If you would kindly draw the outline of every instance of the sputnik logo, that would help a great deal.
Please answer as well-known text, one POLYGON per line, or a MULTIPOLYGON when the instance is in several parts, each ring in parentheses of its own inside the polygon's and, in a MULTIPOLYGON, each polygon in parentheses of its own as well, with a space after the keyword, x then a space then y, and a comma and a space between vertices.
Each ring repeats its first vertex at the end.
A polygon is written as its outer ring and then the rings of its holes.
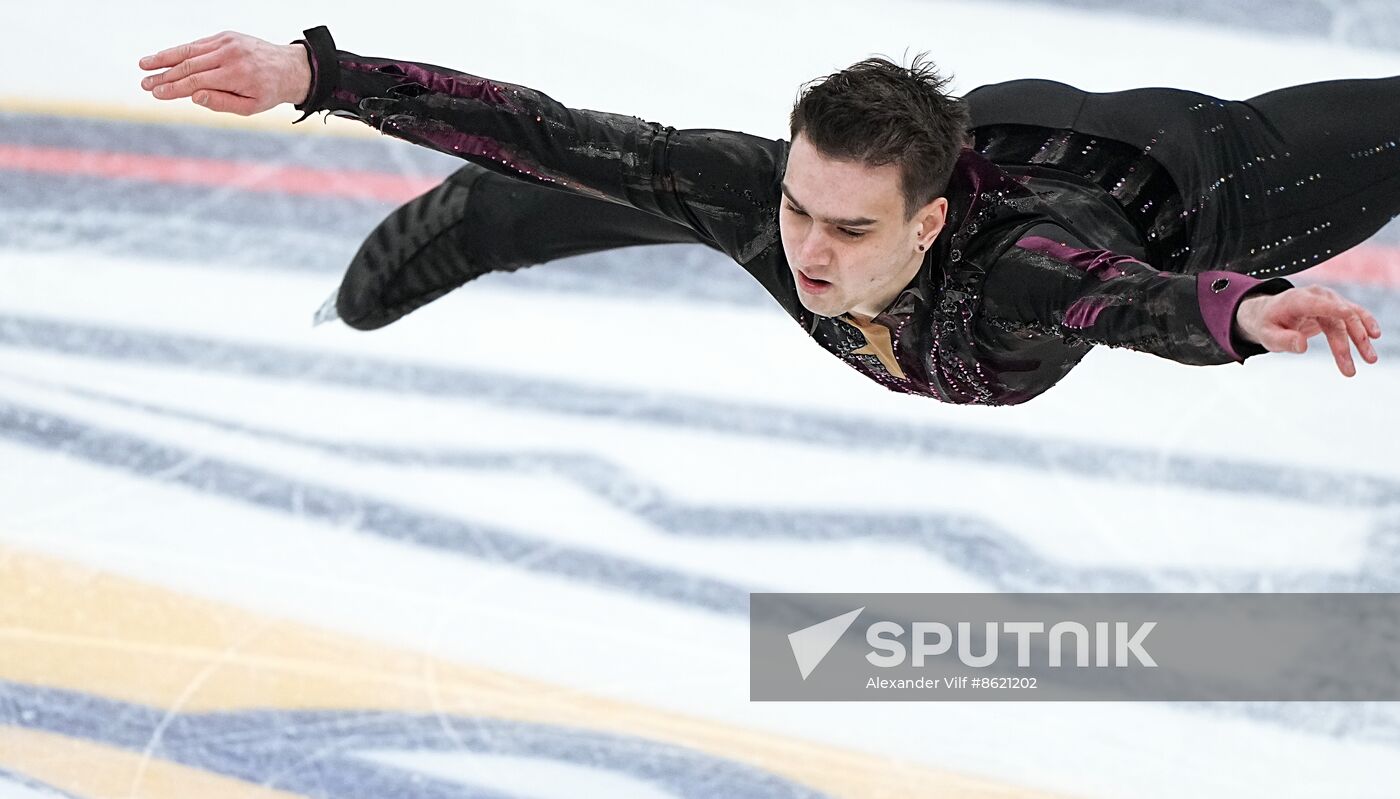
POLYGON ((788 639, 801 675, 804 681, 823 660, 864 609, 863 607, 788 634, 788 639))

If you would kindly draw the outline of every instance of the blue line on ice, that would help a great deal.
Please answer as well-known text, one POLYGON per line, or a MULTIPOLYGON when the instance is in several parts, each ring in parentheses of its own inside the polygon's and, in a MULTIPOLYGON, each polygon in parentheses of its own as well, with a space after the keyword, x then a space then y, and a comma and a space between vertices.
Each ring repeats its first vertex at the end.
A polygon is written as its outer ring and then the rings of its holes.
POLYGON ((632 778, 676 797, 754 799, 820 799, 823 794, 758 769, 693 750, 637 737, 506 719, 378 710, 260 710, 169 714, 166 709, 126 703, 66 690, 0 681, 0 723, 65 735, 140 752, 251 783, 309 796, 360 799, 413 796, 425 799, 509 799, 510 795, 481 786, 437 778, 363 757, 362 753, 385 751, 432 751, 525 757, 573 764, 632 778))
MULTIPOLYGON (((433 451, 325 441, 70 387, 73 395, 288 444, 303 446, 351 460, 517 472, 549 472, 565 478, 671 535, 753 540, 774 539, 820 542, 854 539, 884 540, 926 550, 1000 591, 1170 591, 1207 584, 1216 592, 1284 591, 1299 592, 1394 591, 1400 587, 1400 522, 1379 521, 1368 538, 1364 569, 1351 574, 1317 571, 1237 571, 1200 568, 1155 568, 1151 571, 1066 564, 1032 550, 1008 530, 973 516, 842 511, 793 512, 787 509, 731 508, 674 501, 652 484, 644 483, 604 459, 567 452, 433 451)), ((380 536, 535 571, 544 571, 727 613, 744 613, 750 589, 683 571, 661 568, 576 547, 552 548, 554 544, 517 532, 452 518, 219 459, 15 404, 0 403, 0 438, 55 451, 156 480, 169 481, 271 509, 380 536)))
POLYGON ((201 337, 0 313, 0 345, 56 353, 346 387, 460 399, 510 408, 834 447, 882 451, 893 455, 953 458, 1138 483, 1165 484, 1230 493, 1246 493, 1326 506, 1389 508, 1400 504, 1400 482, 1372 475, 1281 466, 1245 460, 1179 455, 1138 448, 1051 440, 930 424, 912 424, 847 414, 804 412, 752 403, 713 400, 675 394, 645 393, 476 369, 439 367, 385 359, 225 341, 201 337))

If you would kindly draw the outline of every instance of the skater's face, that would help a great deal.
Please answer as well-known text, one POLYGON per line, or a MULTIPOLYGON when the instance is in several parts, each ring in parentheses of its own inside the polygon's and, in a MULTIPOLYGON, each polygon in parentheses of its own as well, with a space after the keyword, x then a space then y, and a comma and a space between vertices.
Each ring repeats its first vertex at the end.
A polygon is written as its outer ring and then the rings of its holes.
POLYGON ((861 162, 827 158, 800 134, 791 143, 784 180, 780 225, 783 247, 802 305, 815 314, 831 317, 852 311, 870 318, 882 311, 916 275, 927 251, 943 226, 948 201, 940 196, 910 216, 904 198, 898 165, 870 166, 861 162))

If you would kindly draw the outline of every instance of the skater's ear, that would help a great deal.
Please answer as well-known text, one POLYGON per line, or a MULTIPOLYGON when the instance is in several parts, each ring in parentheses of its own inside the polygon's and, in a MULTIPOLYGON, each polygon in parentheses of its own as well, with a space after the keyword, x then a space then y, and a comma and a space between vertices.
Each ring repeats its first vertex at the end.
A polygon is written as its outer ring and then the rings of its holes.
POLYGON ((921 208, 917 209, 911 219, 911 223, 915 225, 916 244, 920 250, 928 250, 945 225, 948 206, 947 198, 939 196, 935 198, 921 208))

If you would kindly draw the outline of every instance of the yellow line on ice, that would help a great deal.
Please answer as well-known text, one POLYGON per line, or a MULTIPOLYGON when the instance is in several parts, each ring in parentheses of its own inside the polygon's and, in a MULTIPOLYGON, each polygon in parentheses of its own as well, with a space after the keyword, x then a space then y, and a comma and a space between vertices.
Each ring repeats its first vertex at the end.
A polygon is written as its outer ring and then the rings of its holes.
MULTIPOLYGON (((600 697, 490 669, 459 664, 190 597, 56 559, 0 549, 0 582, 6 600, 0 606, 0 679, 78 691, 178 712, 267 707, 290 709, 378 709, 475 715, 589 729, 678 745, 747 764, 842 797, 967 797, 973 799, 1046 798, 1046 793, 808 741, 789 738, 600 697)), ((50 751, 45 768, 84 770, 89 762, 76 748, 50 751)), ((13 770, 49 780, 22 757, 13 770)), ((184 795, 217 796, 221 794, 192 791, 184 795)))
POLYGON ((29 777, 73 795, 85 797, 139 797, 145 799, 299 799, 297 795, 154 758, 145 757, 139 753, 51 733, 0 726, 0 767, 29 777))
POLYGON ((149 107, 123 104, 76 101, 46 101, 20 97, 0 96, 0 113, 16 113, 126 122, 205 127, 266 132, 344 136, 362 138, 377 138, 379 134, 367 126, 348 120, 328 121, 322 125, 322 115, 316 115, 299 124, 290 124, 301 114, 288 108, 250 117, 208 111, 186 100, 166 101, 150 101, 149 107))

